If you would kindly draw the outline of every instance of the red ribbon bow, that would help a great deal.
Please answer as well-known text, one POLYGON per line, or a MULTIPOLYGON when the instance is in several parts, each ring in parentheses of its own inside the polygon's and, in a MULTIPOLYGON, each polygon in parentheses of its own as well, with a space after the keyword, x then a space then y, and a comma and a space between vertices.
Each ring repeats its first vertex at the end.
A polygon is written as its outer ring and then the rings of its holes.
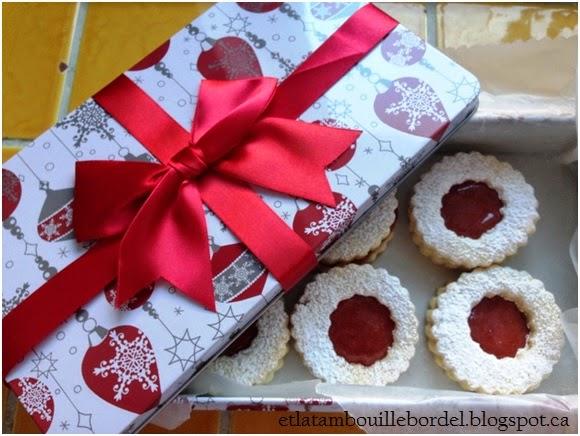
POLYGON ((73 221, 77 239, 99 239, 91 249, 37 289, 3 319, 3 377, 56 328, 118 276, 118 305, 130 298, 131 294, 161 276, 208 308, 214 308, 208 245, 202 202, 206 203, 279 281, 287 290, 317 262, 309 247, 262 201, 249 184, 327 204, 334 203, 323 169, 357 138, 357 132, 332 129, 294 121, 397 26, 397 22, 369 3, 356 12, 277 87, 274 80, 265 78, 230 82, 206 82, 202 83, 192 134, 187 132, 125 76, 120 76, 93 98, 160 160, 161 164, 114 162, 78 162, 73 221))
POLYGON ((271 77, 231 81, 202 81, 191 134, 183 129, 124 75, 93 97, 162 160, 162 164, 140 162, 98 161, 77 162, 73 222, 77 239, 81 241, 122 236, 120 244, 116 305, 121 305, 150 283, 162 278, 208 309, 215 308, 208 238, 202 201, 237 235, 287 289, 317 263, 308 244, 292 231, 260 198, 248 184, 334 206, 335 202, 324 169, 342 154, 360 135, 358 131, 332 128, 268 115, 267 110, 277 88, 277 81, 271 77), (135 106, 133 110, 126 106, 127 102, 135 106), (148 131, 150 125, 156 126, 152 132, 148 131))

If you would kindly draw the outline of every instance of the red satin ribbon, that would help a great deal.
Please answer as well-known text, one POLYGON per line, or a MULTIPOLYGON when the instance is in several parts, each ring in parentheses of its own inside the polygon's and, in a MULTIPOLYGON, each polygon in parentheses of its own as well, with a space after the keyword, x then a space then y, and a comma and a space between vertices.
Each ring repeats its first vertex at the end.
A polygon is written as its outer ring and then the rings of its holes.
POLYGON ((186 131, 125 76, 120 76, 93 98, 160 160, 161 164, 134 162, 77 162, 74 221, 77 240, 101 240, 86 253, 38 289, 3 319, 3 372, 4 376, 56 327, 94 297, 111 280, 118 276, 118 304, 122 304, 141 288, 162 277, 208 308, 214 307, 207 236, 202 201, 243 241, 285 288, 289 288, 313 266, 315 259, 310 249, 260 198, 248 184, 327 204, 335 204, 323 169, 353 143, 359 133, 304 123, 294 120, 397 26, 397 22, 370 4, 355 13, 293 73, 277 89, 274 79, 264 78, 227 82, 203 81, 191 134, 186 131))

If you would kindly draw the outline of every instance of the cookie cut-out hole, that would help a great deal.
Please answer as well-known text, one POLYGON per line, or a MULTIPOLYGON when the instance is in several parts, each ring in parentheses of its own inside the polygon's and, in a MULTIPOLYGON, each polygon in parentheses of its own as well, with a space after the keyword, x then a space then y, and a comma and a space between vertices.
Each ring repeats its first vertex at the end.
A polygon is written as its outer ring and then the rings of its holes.
POLYGON ((504 205, 496 190, 491 188, 486 183, 469 180, 468 181, 452 186, 447 194, 444 195, 442 199, 441 216, 443 217, 446 227, 460 236, 468 237, 474 239, 480 238, 483 234, 497 225, 503 218, 501 211, 504 205))
POLYGON ((386 306, 382 304, 374 297, 356 295, 348 299, 341 301, 330 316, 331 324, 328 334, 336 353, 351 363, 356 363, 368 366, 386 357, 389 349, 393 343, 393 336, 395 324, 391 318, 390 311, 386 306))
POLYGON ((515 303, 499 296, 490 297, 486 297, 473 308, 468 320, 472 339, 479 344, 482 349, 487 353, 495 355, 497 358, 514 357, 517 353, 519 349, 525 347, 529 332, 526 315, 520 311, 515 303))
POLYGON ((231 344, 228 347, 224 352, 223 355, 227 356, 232 357, 240 352, 249 348, 257 336, 258 334, 258 328, 257 323, 255 323, 245 330, 241 335, 237 337, 235 341, 231 344))

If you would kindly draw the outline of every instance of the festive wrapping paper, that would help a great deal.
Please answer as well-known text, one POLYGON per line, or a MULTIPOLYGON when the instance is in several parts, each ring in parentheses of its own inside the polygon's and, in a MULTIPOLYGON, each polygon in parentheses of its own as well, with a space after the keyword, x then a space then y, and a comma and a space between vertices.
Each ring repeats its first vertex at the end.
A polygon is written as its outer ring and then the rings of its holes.
MULTIPOLYGON (((280 285, 210 211, 206 209, 217 312, 206 311, 164 282, 143 290, 119 311, 111 306, 116 291, 113 283, 55 331, 6 377, 6 381, 43 432, 115 432, 136 430, 182 388, 236 334, 281 293, 280 285)), ((475 107, 480 85, 472 75, 400 25, 387 38, 300 117, 305 121, 357 129, 363 132, 355 144, 328 168, 328 179, 339 203, 335 209, 260 190, 265 202, 320 254, 438 145, 475 107)), ((84 160, 154 160, 148 151, 90 98, 3 166, 3 316, 89 248, 75 242, 72 227, 72 209, 75 161, 84 160)), ((202 78, 226 80, 259 75, 284 79, 361 5, 352 3, 244 4, 227 3, 214 6, 125 73, 182 126, 189 130, 202 78)))

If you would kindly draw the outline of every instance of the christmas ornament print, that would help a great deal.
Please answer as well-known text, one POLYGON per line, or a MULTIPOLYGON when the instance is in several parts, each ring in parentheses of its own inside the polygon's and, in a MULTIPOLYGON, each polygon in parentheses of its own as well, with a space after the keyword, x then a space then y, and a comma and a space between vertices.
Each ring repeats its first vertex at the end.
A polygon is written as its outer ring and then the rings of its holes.
POLYGON ((168 40, 148 55, 131 67, 129 71, 138 71, 146 69, 152 67, 163 59, 167 53, 169 49, 170 44, 170 40, 168 40))
POLYGON ((435 140, 440 139, 449 123, 449 119, 441 101, 429 84, 420 79, 411 77, 406 77, 395 80, 387 91, 377 96, 374 105, 375 113, 382 122, 398 130, 414 135, 431 138, 435 140))
MULTIPOLYGON (((335 171, 343 167, 350 162, 356 151, 356 141, 344 152, 334 161, 327 167, 328 170, 335 171)), ((330 118, 325 118, 327 119, 317 120, 312 123, 330 127, 348 129, 349 127, 344 123, 338 120, 330 118)))
POLYGON ((22 405, 26 411, 32 418, 42 432, 46 433, 52 423, 54 415, 54 402, 52 394, 48 387, 43 383, 35 378, 29 377, 24 377, 12 380, 8 383, 22 405))
POLYGON ((262 76, 261 68, 257 57, 251 46, 247 42, 240 38, 231 36, 227 36, 216 40, 206 39, 212 46, 209 50, 203 51, 200 55, 197 62, 197 67, 199 71, 206 79, 219 80, 228 80, 243 79, 262 76))
POLYGON ((212 250, 214 253, 211 260, 216 301, 223 302, 235 302, 244 300, 261 294, 264 288, 268 273, 264 267, 253 255, 243 243, 230 244, 232 245, 218 246, 212 244, 212 250))
MULTIPOLYGON (((127 302, 120 306, 117 310, 122 311, 130 311, 140 307, 149 299, 154 289, 154 283, 141 290, 131 298, 127 302)), ((106 299, 110 304, 114 307, 115 300, 117 295, 116 280, 107 285, 104 291, 106 299)))
POLYGON ((341 236, 351 223, 356 213, 357 209, 355 205, 346 197, 338 193, 334 193, 334 197, 337 203, 335 208, 328 207, 321 204, 311 204, 305 208, 298 211, 295 216, 293 222, 293 229, 298 234, 310 245, 317 251, 321 251, 332 242, 341 236))
POLYGON ((22 187, 19 179, 14 173, 6 169, 2 169, 2 222, 13 213, 20 201, 22 193, 22 187))
POLYGON ((280 2, 237 2, 238 6, 247 11, 255 13, 264 13, 272 11, 279 7, 284 3, 280 2))
POLYGON ((356 3, 338 2, 313 2, 310 9, 312 16, 321 21, 337 19, 343 17, 351 15, 358 7, 356 3))
POLYGON ((94 393, 104 400, 120 408, 139 414, 143 413, 157 405, 161 396, 158 369, 155 354, 149 340, 141 330, 136 327, 128 325, 122 325, 109 330, 101 342, 89 348, 82 361, 82 373, 84 381, 94 393))
POLYGON ((66 240, 74 238, 72 214, 73 214, 73 195, 74 189, 72 188, 57 190, 52 190, 47 182, 43 182, 40 189, 46 191, 46 198, 40 213, 38 221, 37 230, 40 237, 49 242, 66 240))
POLYGON ((422 39, 412 32, 406 29, 398 27, 381 43, 381 52, 383 57, 389 62, 400 67, 412 65, 420 61, 424 56, 426 49, 426 44, 422 39))

